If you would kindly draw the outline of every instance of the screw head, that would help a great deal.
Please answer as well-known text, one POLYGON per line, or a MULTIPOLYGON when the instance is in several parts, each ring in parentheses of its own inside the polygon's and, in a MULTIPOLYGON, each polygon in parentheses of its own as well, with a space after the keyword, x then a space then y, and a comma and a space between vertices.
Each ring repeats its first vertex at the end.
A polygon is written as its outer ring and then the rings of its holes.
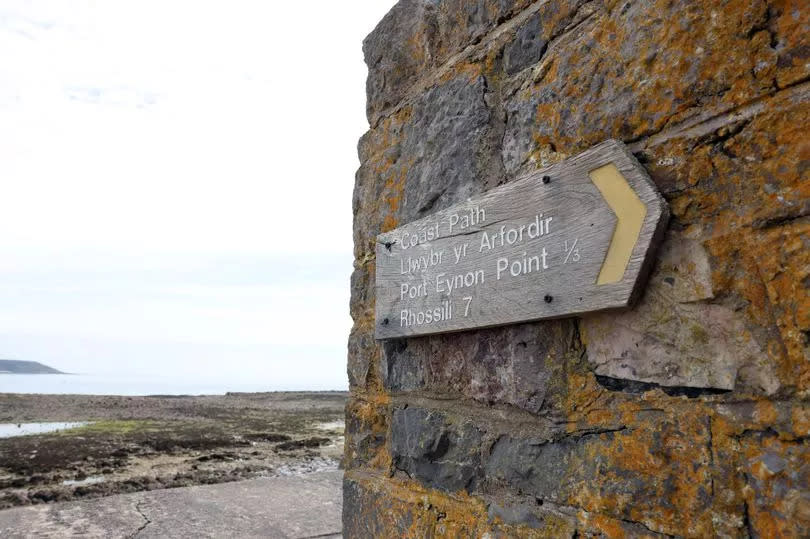
POLYGON ((545 174, 542 178, 542 182, 545 184, 546 184, 550 183, 551 179, 550 176, 546 175, 545 174))
POLYGON ((553 297, 552 296, 547 294, 547 295, 544 296, 544 300, 546 303, 550 303, 553 301, 553 297))

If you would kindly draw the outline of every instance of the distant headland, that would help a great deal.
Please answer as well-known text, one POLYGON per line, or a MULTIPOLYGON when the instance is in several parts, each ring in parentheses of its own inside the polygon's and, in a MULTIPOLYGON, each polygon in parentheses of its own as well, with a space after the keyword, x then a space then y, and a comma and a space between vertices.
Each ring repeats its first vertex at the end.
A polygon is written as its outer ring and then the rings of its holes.
POLYGON ((0 359, 0 374, 66 374, 61 371, 35 361, 10 360, 0 359))

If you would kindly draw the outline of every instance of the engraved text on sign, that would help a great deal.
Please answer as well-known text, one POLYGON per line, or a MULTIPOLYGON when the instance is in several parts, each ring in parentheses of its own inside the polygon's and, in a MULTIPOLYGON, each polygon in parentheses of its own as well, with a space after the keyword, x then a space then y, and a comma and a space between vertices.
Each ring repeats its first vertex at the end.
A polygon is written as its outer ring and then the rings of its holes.
POLYGON ((652 249, 666 223, 667 207, 642 168, 619 142, 609 141, 564 162, 491 191, 479 197, 378 236, 377 244, 376 307, 376 336, 381 338, 438 333, 557 317, 628 305, 637 291, 652 249))

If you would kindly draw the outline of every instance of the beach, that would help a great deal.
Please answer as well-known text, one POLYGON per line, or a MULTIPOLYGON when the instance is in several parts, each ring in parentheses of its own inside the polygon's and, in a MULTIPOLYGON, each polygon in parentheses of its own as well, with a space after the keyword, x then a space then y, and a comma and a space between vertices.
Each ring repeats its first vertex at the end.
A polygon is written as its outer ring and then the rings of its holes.
POLYGON ((252 478, 302 474, 339 468, 343 451, 344 407, 347 396, 346 392, 279 392, 275 393, 232 393, 208 396, 125 396, 0 394, 0 495, 0 508, 99 497, 113 494, 234 481, 252 478), (14 435, 26 429, 59 429, 38 434, 14 435))

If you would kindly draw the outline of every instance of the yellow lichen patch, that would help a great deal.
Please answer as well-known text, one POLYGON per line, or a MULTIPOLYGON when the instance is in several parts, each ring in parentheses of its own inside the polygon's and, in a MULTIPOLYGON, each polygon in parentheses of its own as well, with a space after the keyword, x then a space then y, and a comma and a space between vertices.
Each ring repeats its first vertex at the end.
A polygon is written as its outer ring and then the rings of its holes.
POLYGON ((624 527, 615 519, 599 514, 593 514, 582 511, 578 512, 579 519, 584 525, 598 529, 608 539, 623 539, 627 537, 627 533, 624 527))
POLYGON ((767 296, 767 291, 761 279, 757 266, 758 250, 751 242, 751 235, 755 233, 750 230, 738 230, 732 234, 724 236, 718 236, 709 240, 705 244, 712 257, 712 275, 713 289, 717 295, 736 293, 747 300, 746 313, 752 323, 766 328, 772 324, 772 317, 767 296))
POLYGON ((577 429, 580 422, 587 423, 587 418, 592 409, 599 407, 599 398, 605 394, 604 390, 596 381, 592 373, 586 373, 572 372, 567 377, 567 389, 566 393, 568 397, 564 403, 564 410, 568 417, 569 421, 566 425, 567 429, 573 431, 577 429))
POLYGON ((532 526, 521 523, 508 523, 487 511, 487 502, 464 492, 448 493, 426 488, 418 482, 400 478, 389 478, 363 472, 348 471, 346 476, 350 481, 355 482, 364 490, 366 503, 357 509, 370 512, 359 517, 375 523, 375 529, 365 530, 370 533, 383 529, 386 537, 439 537, 443 538, 494 537, 537 538, 570 537, 578 530, 587 534, 605 534, 609 537, 624 537, 624 526, 621 520, 598 514, 581 512, 573 518, 549 511, 537 518, 532 526))
POLYGON ((758 423, 767 425, 775 422, 778 416, 778 413, 773 403, 769 401, 761 401, 756 404, 756 406, 753 419, 758 423))
POLYGON ((807 340, 810 329, 810 292, 807 283, 810 278, 810 224, 797 223, 792 225, 771 229, 762 234, 755 246, 766 252, 770 251, 769 255, 758 257, 757 264, 764 279, 767 292, 787 354, 786 360, 781 365, 782 376, 790 383, 802 390, 810 389, 810 350, 807 340))
POLYGON ((489 530, 486 507, 482 500, 464 494, 452 495, 426 488, 418 482, 396 478, 386 478, 364 473, 362 474, 348 472, 347 477, 361 486, 367 493, 368 503, 357 509, 373 512, 369 515, 360 517, 376 524, 378 528, 384 529, 387 536, 395 537, 480 537, 489 530))
POLYGON ((360 396, 355 395, 347 405, 347 415, 350 419, 351 427, 346 429, 345 458, 346 462, 351 463, 359 460, 365 462, 367 466, 387 471, 391 466, 390 455, 386 444, 371 446, 361 445, 364 441, 376 437, 387 442, 388 422, 387 408, 389 403, 389 398, 386 394, 373 393, 360 396))
POLYGON ((452 80, 463 77, 470 81, 471 81, 483 74, 483 65, 477 62, 463 62, 455 65, 441 76, 440 81, 442 83, 446 83, 452 80))
POLYGON ((791 412, 791 416, 792 428, 796 436, 803 437, 810 435, 810 410, 803 405, 797 405, 791 412))
POLYGON ((589 461, 602 461, 607 463, 594 482, 573 493, 569 503, 588 510, 621 516, 660 532, 693 536, 711 535, 712 525, 705 502, 709 494, 711 480, 708 465, 711 459, 707 445, 708 436, 706 423, 697 417, 680 415, 663 421, 659 418, 645 420, 628 425, 626 430, 604 437, 599 443, 590 442, 586 456, 589 461), (641 497, 620 487, 627 477, 633 477, 637 485, 643 484, 645 495, 641 497))
POLYGON ((404 195, 405 188, 408 169, 408 165, 402 165, 398 170, 396 174, 389 174, 385 182, 385 193, 384 198, 388 208, 380 230, 382 232, 387 232, 396 228, 399 224, 397 217, 401 202, 404 195))
POLYGON ((810 64, 807 57, 806 38, 810 24, 810 11, 801 8, 806 6, 802 0, 778 0, 773 3, 774 12, 780 14, 773 22, 773 30, 777 36, 785 36, 786 45, 780 52, 780 56, 778 60, 778 70, 776 74, 776 82, 779 87, 783 88, 807 77, 810 70, 810 64))
POLYGON ((766 434, 750 434, 741 440, 740 448, 743 459, 742 464, 748 483, 744 491, 752 528, 761 537, 791 537, 804 536, 806 531, 810 529, 810 520, 808 516, 810 505, 805 487, 810 479, 810 453, 803 444, 790 441, 784 441, 766 434))

